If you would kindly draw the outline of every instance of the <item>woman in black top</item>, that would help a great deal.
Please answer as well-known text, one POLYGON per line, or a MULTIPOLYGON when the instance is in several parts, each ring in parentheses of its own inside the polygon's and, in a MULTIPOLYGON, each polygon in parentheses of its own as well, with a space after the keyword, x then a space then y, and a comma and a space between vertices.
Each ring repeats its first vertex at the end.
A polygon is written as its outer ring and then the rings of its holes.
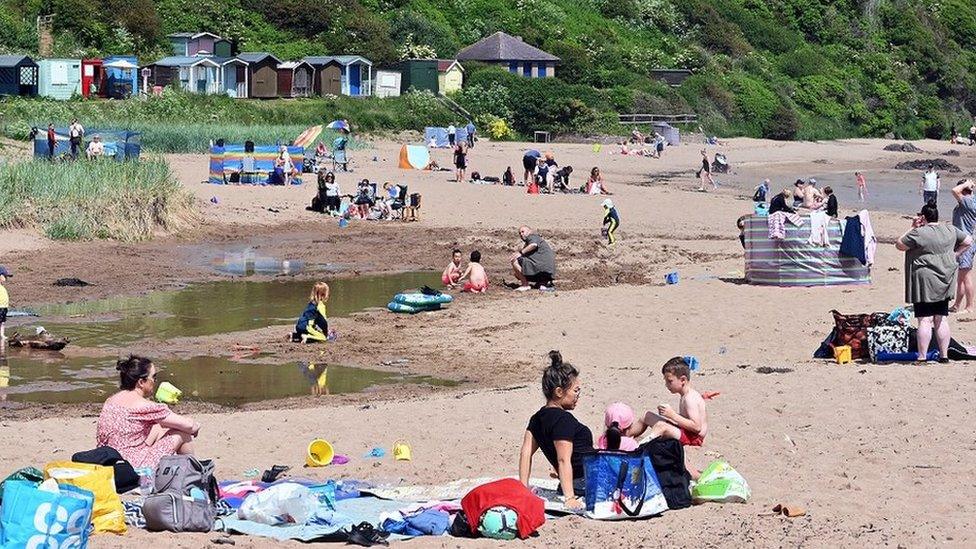
POLYGON ((836 197, 833 193, 831 186, 827 186, 822 190, 827 197, 826 204, 826 214, 831 217, 836 218, 838 217, 838 202, 836 197))
POLYGON ((584 486, 583 477, 582 454, 593 451, 593 439, 591 431, 577 420, 569 411, 576 407, 580 391, 577 369, 564 361, 558 351, 550 351, 551 365, 543 372, 542 389, 547 401, 545 405, 530 418, 521 449, 519 468, 520 481, 528 487, 533 455, 540 449, 558 474, 561 490, 565 497, 565 504, 568 509, 582 509, 583 503, 577 496, 582 494, 584 486))
POLYGON ((464 181, 465 175, 465 171, 467 164, 466 157, 467 153, 466 146, 462 143, 458 143, 455 148, 454 153, 454 162, 456 170, 456 182, 460 182, 464 181))
POLYGON ((770 202, 768 213, 770 215, 779 211, 782 211, 788 213, 795 213, 795 209, 787 205, 787 200, 793 193, 788 189, 784 189, 781 193, 776 195, 770 202))

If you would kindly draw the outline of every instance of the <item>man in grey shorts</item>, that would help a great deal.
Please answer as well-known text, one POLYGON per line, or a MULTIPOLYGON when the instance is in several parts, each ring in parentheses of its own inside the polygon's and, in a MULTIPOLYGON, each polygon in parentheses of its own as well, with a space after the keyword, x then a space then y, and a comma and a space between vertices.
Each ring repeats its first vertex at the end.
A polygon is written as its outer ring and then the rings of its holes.
MULTIPOLYGON (((972 236, 976 230, 976 198, 974 198, 973 190, 976 183, 972 179, 960 180, 951 192, 958 203, 953 211, 952 222, 955 227, 968 235, 972 236)), ((971 274, 976 246, 972 246, 957 256, 959 268, 955 303, 950 308, 950 312, 969 312, 973 309, 974 289, 971 274)))
POLYGON ((556 273, 555 258, 553 250, 543 238, 536 234, 527 226, 520 226, 519 234, 524 244, 520 250, 510 257, 514 275, 520 281, 520 286, 516 291, 528 291, 534 283, 541 289, 550 289, 556 273))

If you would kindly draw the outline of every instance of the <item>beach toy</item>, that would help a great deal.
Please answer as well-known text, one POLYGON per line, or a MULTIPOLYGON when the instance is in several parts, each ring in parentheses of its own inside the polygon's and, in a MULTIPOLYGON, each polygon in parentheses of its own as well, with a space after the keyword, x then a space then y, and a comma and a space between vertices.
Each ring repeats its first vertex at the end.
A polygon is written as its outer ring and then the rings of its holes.
POLYGON ((665 275, 665 279, 666 283, 670 285, 677 284, 679 281, 679 277, 678 272, 672 272, 665 275))
POLYGON ((396 461, 411 461, 412 459, 411 450, 409 446, 406 442, 400 441, 394 442, 393 451, 393 456, 396 461))
POLYGON ((763 216, 763 217, 768 215, 769 207, 767 204, 759 202, 754 205, 754 214, 757 216, 763 216))
POLYGON ((348 456, 336 454, 333 458, 330 465, 343 465, 349 463, 350 459, 348 456))
POLYGON ((213 196, 212 198, 211 196, 210 202, 214 204, 218 204, 219 203, 219 199, 215 196, 213 196))
POLYGON ((414 306, 426 306, 451 303, 454 299, 451 295, 443 293, 436 295, 429 295, 418 292, 414 293, 401 293, 394 295, 393 302, 414 306))
POLYGON ((499 540, 514 540, 518 533, 517 524, 518 514, 512 509, 505 506, 496 506, 488 509, 484 512, 479 522, 478 531, 487 538, 499 540))
POLYGON ((602 149, 602 144, 600 143, 594 143, 592 149, 593 153, 599 153, 602 149))
POLYGON ((307 450, 306 463, 308 467, 315 467, 324 466, 330 464, 335 456, 334 449, 330 443, 322 439, 314 439, 309 445, 307 450))
POLYGON ((368 452, 364 457, 367 458, 380 458, 385 457, 386 453, 384 449, 380 447, 375 447, 368 452))
POLYGON ((834 348, 834 358, 838 364, 846 364, 852 362, 852 349, 848 344, 843 346, 838 346, 834 348))
POLYGON ((683 360, 688 364, 690 371, 697 371, 699 368, 699 363, 698 359, 694 356, 683 356, 683 360))
POLYGON ((182 396, 183 392, 169 382, 165 381, 158 386, 155 397, 157 401, 168 404, 174 404, 178 403, 180 397, 182 396))
POLYGON ((338 222, 338 226, 341 228, 345 228, 349 225, 349 221, 345 218, 341 216, 338 222))

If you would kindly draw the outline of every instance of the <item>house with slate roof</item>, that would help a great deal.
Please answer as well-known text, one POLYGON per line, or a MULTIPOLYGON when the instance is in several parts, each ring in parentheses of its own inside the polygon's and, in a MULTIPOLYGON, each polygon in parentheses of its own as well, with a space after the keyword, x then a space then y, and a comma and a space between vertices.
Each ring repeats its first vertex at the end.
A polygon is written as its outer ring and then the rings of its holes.
POLYGON ((556 65, 560 62, 560 58, 526 43, 519 37, 512 36, 502 32, 497 32, 461 50, 455 58, 459 61, 476 61, 500 66, 512 72, 528 78, 542 78, 554 76, 556 65))

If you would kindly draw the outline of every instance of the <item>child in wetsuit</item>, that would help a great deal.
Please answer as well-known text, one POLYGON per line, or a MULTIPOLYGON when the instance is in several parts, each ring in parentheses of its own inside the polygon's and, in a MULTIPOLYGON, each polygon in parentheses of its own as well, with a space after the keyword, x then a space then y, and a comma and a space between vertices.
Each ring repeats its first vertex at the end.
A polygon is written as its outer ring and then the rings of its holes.
POLYGON ((615 234, 620 222, 619 216, 615 208, 611 199, 605 199, 602 204, 605 214, 603 221, 604 230, 608 239, 608 245, 613 246, 616 242, 616 238, 615 234))
POLYGON ((296 324, 294 333, 291 337, 292 341, 311 342, 328 342, 329 333, 326 308, 326 303, 329 298, 330 288, 325 282, 317 282, 311 292, 308 305, 296 324))

